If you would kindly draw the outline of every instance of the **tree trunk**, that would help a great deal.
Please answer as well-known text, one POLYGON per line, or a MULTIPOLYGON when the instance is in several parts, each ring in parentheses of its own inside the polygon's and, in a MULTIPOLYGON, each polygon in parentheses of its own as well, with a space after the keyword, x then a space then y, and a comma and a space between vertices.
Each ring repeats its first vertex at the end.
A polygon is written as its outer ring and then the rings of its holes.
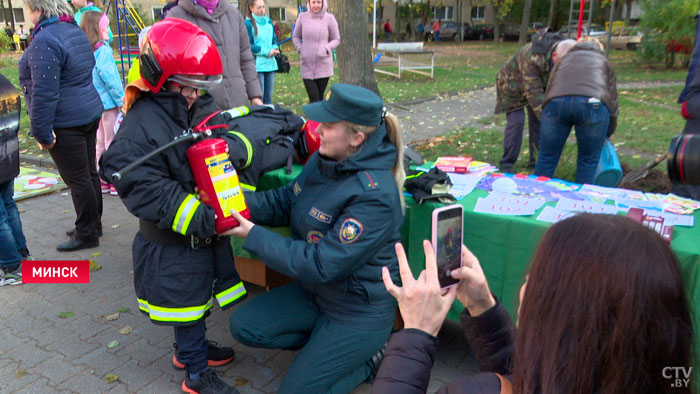
POLYGON ((519 43, 524 45, 527 41, 527 35, 530 22, 530 17, 532 4, 532 0, 524 0, 523 13, 520 28, 519 43))
POLYGON ((12 30, 14 31, 12 32, 16 31, 15 25, 15 21, 14 14, 12 6, 12 0, 8 0, 9 16, 12 30))
POLYGON ((493 41, 498 43, 499 41, 500 43, 500 25, 499 8, 495 5, 493 6, 494 20, 495 20, 494 27, 494 32, 493 41))
POLYGON ((626 0, 626 9, 625 22, 625 26, 629 26, 630 24, 631 16, 632 4, 632 0, 626 0))
POLYGON ((430 0, 427 0, 426 5, 426 6, 423 11, 422 20, 423 24, 426 25, 427 25, 429 17, 431 7, 430 0))
POLYGON ((247 14, 247 10, 248 0, 238 0, 238 9, 239 11, 242 15, 244 19, 246 18, 247 14))
POLYGON ((367 35, 366 11, 364 6, 364 2, 355 0, 330 0, 329 7, 338 22, 341 41, 337 51, 337 59, 340 82, 364 87, 379 94, 373 67, 371 50, 367 35))
POLYGON ((401 41, 400 36, 401 28, 400 7, 400 3, 398 2, 396 3, 395 4, 395 11, 394 24, 390 25, 392 26, 392 37, 393 41, 401 41))
POLYGON ((553 23, 556 1, 558 0, 550 0, 549 8, 549 12, 547 22, 547 27, 553 28, 552 22, 553 23))
POLYGON ((407 39, 411 42, 415 40, 415 29, 416 27, 414 23, 413 24, 415 17, 414 12, 414 8, 410 2, 409 3, 409 17, 408 26, 410 26, 411 33, 407 35, 407 39))

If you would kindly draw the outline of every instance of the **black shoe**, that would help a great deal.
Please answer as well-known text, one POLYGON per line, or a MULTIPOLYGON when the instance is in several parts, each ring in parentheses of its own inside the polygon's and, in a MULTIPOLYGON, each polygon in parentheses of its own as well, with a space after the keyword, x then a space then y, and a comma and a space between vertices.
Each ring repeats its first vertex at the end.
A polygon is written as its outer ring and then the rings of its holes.
POLYGON ((194 381, 190 380, 189 373, 186 373, 186 377, 182 384, 182 390, 187 393, 196 394, 239 394, 239 391, 219 378, 213 369, 207 368, 200 376, 198 380, 194 381))
POLYGON ((63 243, 57 245, 56 249, 61 252, 68 251, 73 251, 85 249, 99 247, 99 241, 98 237, 93 240, 83 240, 78 238, 72 237, 71 239, 63 243))
POLYGON ((505 173, 514 173, 514 167, 511 165, 501 165, 499 168, 500 172, 505 173))
MULTIPOLYGON (((207 358, 209 367, 221 366, 232 362, 235 356, 235 352, 232 348, 226 347, 219 347, 217 342, 212 341, 208 341, 208 351, 207 358)), ((176 353, 173 357, 173 368, 183 370, 186 365, 177 360, 176 353)), ((177 344, 173 343, 173 347, 177 350, 177 344)))
MULTIPOLYGON (((64 233, 69 237, 73 237, 73 236, 75 233, 76 229, 74 228, 70 230, 68 230, 64 233)), ((103 230, 100 228, 98 231, 98 237, 102 237, 103 235, 103 230)))

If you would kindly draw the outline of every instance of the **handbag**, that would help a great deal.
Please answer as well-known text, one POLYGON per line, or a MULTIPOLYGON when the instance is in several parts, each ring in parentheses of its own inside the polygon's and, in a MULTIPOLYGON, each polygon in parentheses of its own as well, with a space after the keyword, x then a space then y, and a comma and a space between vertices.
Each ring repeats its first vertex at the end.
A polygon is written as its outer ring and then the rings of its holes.
POLYGON ((598 165, 596 171, 593 184, 608 187, 616 187, 622 178, 622 170, 616 150, 610 140, 606 138, 604 145, 602 149, 598 165))
POLYGON ((275 55, 275 59, 277 63, 277 68, 276 73, 289 73, 291 67, 288 59, 286 55, 285 55, 280 51, 279 53, 275 55))

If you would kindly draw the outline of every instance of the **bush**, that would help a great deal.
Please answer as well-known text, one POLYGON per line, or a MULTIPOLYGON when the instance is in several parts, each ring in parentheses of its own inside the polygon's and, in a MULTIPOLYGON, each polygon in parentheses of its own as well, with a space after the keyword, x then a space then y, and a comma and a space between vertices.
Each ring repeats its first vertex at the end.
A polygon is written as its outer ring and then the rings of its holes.
POLYGON ((13 44, 12 38, 5 34, 1 32, 0 33, 0 53, 3 53, 12 50, 12 42, 13 44))

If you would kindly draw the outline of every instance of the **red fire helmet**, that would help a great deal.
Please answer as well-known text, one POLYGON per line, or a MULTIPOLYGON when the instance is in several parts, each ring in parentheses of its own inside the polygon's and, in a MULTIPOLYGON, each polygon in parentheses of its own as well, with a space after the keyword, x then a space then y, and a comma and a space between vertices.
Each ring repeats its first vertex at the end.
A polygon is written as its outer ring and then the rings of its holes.
POLYGON ((301 134, 297 152, 299 160, 301 164, 306 164, 311 155, 319 149, 321 143, 319 133, 318 135, 317 129, 320 124, 321 123, 308 119, 300 131, 301 134))
POLYGON ((205 90, 221 82, 223 69, 221 60, 216 45, 206 32, 197 26, 187 21, 174 18, 170 18, 153 25, 147 33, 145 37, 139 58, 141 76, 146 86, 154 93, 160 92, 166 80, 173 80, 183 85, 205 90))

